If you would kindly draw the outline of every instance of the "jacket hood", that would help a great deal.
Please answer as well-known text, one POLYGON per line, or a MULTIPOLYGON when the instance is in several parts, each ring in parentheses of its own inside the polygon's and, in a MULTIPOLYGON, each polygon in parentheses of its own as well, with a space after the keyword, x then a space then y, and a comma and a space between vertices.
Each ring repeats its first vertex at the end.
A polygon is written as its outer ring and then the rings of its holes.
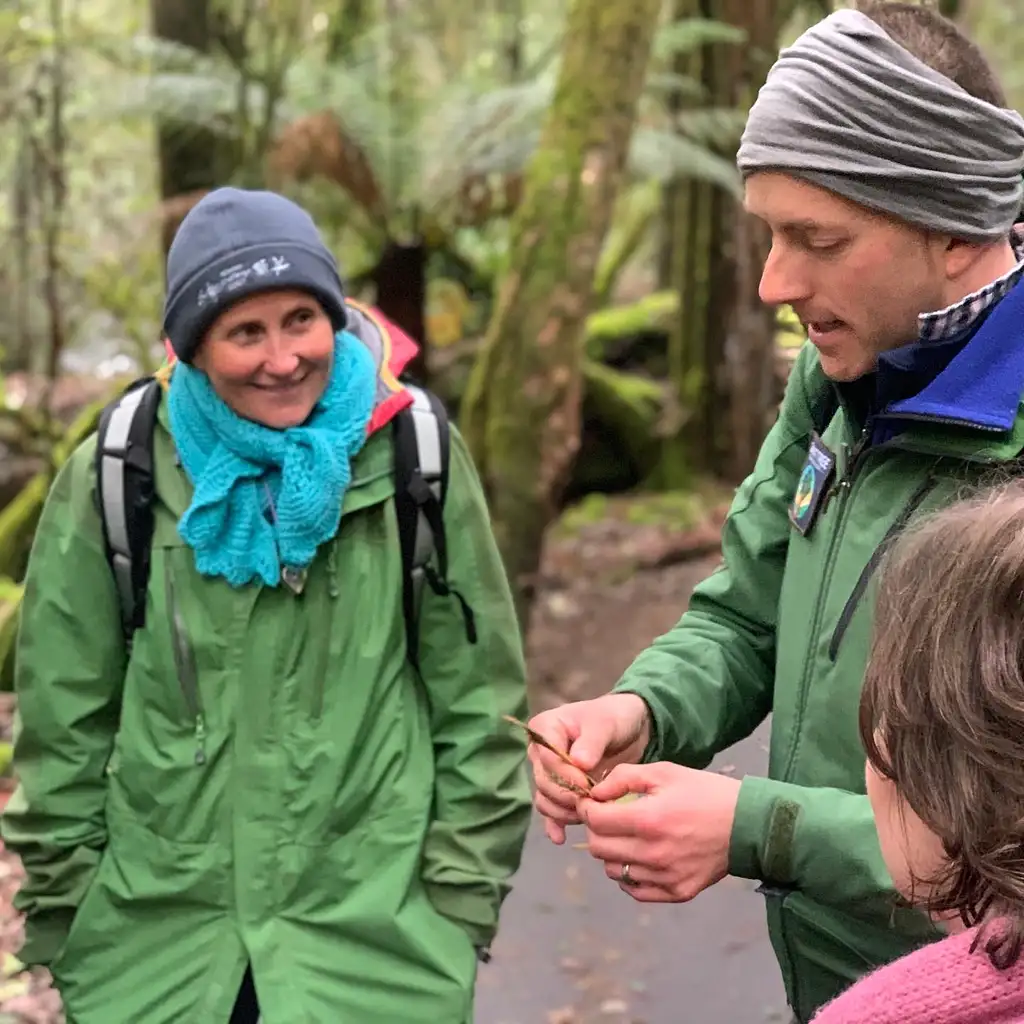
POLYGON ((349 320, 346 328, 363 342, 374 357, 378 370, 376 400, 369 427, 370 434, 377 431, 391 421, 398 412, 412 404, 413 397, 399 380, 400 375, 419 351, 419 347, 414 340, 375 309, 347 299, 346 304, 349 320))

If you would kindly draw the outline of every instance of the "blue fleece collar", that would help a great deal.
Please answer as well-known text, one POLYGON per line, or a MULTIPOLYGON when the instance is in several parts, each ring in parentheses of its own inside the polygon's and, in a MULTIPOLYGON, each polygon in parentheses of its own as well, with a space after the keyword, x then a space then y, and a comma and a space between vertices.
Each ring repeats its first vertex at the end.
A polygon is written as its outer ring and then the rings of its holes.
POLYGON ((927 375, 926 363, 949 353, 948 345, 960 347, 941 371, 912 396, 882 407, 885 418, 922 417, 952 420, 989 430, 1008 431, 1013 428, 1024 389, 1024 282, 1019 281, 986 315, 980 325, 941 345, 945 353, 936 352, 934 343, 919 343, 886 353, 879 360, 880 386, 888 374, 907 372, 916 366, 927 375))

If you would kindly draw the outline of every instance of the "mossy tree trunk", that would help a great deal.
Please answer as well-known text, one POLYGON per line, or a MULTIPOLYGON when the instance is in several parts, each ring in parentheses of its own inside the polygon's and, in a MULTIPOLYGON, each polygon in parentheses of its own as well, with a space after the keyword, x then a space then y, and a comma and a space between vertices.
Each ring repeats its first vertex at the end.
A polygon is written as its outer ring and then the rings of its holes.
MULTIPOLYGON (((670 208, 672 247, 667 269, 680 298, 678 318, 670 338, 668 354, 669 372, 677 400, 686 417, 679 436, 666 442, 656 482, 668 489, 685 485, 692 472, 707 473, 715 471, 717 460, 715 447, 720 413, 719 386, 715 373, 719 354, 724 346, 724 305, 730 301, 729 230, 728 212, 732 201, 714 184, 693 180, 676 182, 670 208)), ((730 53, 744 48, 709 44, 686 56, 687 64, 677 70, 701 82, 704 89, 703 104, 725 107, 728 82, 718 70, 730 53)), ((678 0, 676 16, 711 20, 720 17, 715 0, 678 0)))
MULTIPOLYGON (((679 209, 688 203, 689 180, 680 176, 665 183, 662 188, 662 214, 660 227, 657 269, 659 289, 671 289, 675 283, 677 257, 681 250, 678 236, 680 224, 679 209)), ((671 71, 682 78, 700 79, 702 54, 699 50, 685 50, 674 54, 671 71)), ((665 102, 669 114, 674 117, 690 106, 699 104, 701 98, 688 95, 679 87, 668 92, 665 102)), ((692 18, 703 17, 700 0, 674 0, 672 11, 672 23, 692 18)))
POLYGON ((468 383, 460 419, 483 479, 496 534, 517 599, 521 622, 525 630, 545 530, 554 514, 578 449, 585 321, 591 306, 595 271, 621 181, 661 4, 660 0, 575 0, 568 19, 559 81, 537 150, 527 171, 523 200, 513 222, 509 262, 486 338, 468 383))
MULTIPOLYGON (((716 397, 726 416, 719 415, 714 449, 718 475, 737 482, 749 473, 776 412, 775 349, 775 310, 760 301, 759 282, 771 240, 763 224, 745 212, 741 205, 721 195, 727 226, 728 294, 714 297, 714 310, 723 326, 714 363, 714 376, 718 386, 716 397)), ((715 0, 719 20, 742 27, 747 32, 747 46, 724 53, 716 71, 723 77, 717 85, 722 101, 731 106, 750 107, 774 60, 786 5, 778 0, 715 0)))
MULTIPOLYGON (((757 291, 768 242, 761 227, 724 191, 706 183, 688 181, 678 190, 673 206, 674 255, 671 275, 680 296, 678 320, 669 345, 670 376, 687 419, 677 444, 667 443, 658 476, 661 486, 678 486, 693 471, 739 480, 749 469, 770 422, 773 406, 773 311, 760 302, 757 291)), ((726 108, 750 106, 776 52, 776 40, 789 5, 776 0, 679 0, 689 4, 689 14, 738 26, 747 32, 746 45, 705 45, 690 73, 701 78, 708 106, 726 108)))

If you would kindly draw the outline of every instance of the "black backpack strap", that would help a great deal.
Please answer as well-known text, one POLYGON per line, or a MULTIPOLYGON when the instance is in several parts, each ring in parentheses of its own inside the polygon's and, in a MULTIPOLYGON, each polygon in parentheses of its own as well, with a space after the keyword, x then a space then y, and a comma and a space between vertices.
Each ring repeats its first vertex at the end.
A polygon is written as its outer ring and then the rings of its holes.
POLYGON ((423 388, 405 385, 414 401, 396 416, 394 421, 395 501, 403 571, 403 612, 406 628, 408 658, 419 669, 418 614, 425 580, 436 595, 456 597, 462 607, 468 641, 475 644, 477 637, 472 610, 458 592, 450 588, 447 582, 447 554, 443 509, 447 492, 450 455, 450 433, 446 410, 438 398, 423 388))
POLYGON ((150 561, 150 549, 154 525, 152 504, 154 492, 153 433, 162 390, 160 382, 149 376, 138 381, 105 408, 99 420, 96 450, 96 491, 107 556, 116 582, 121 607, 122 625, 126 645, 130 647, 134 632, 144 624, 150 561))

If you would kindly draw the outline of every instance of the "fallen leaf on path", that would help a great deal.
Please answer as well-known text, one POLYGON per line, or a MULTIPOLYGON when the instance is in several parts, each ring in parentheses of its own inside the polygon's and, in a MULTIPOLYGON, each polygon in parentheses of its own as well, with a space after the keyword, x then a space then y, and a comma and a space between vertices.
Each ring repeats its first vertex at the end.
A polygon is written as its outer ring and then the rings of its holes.
POLYGON ((565 1007, 554 1010, 548 1011, 546 1018, 548 1024, 582 1024, 573 1007, 565 1007))

